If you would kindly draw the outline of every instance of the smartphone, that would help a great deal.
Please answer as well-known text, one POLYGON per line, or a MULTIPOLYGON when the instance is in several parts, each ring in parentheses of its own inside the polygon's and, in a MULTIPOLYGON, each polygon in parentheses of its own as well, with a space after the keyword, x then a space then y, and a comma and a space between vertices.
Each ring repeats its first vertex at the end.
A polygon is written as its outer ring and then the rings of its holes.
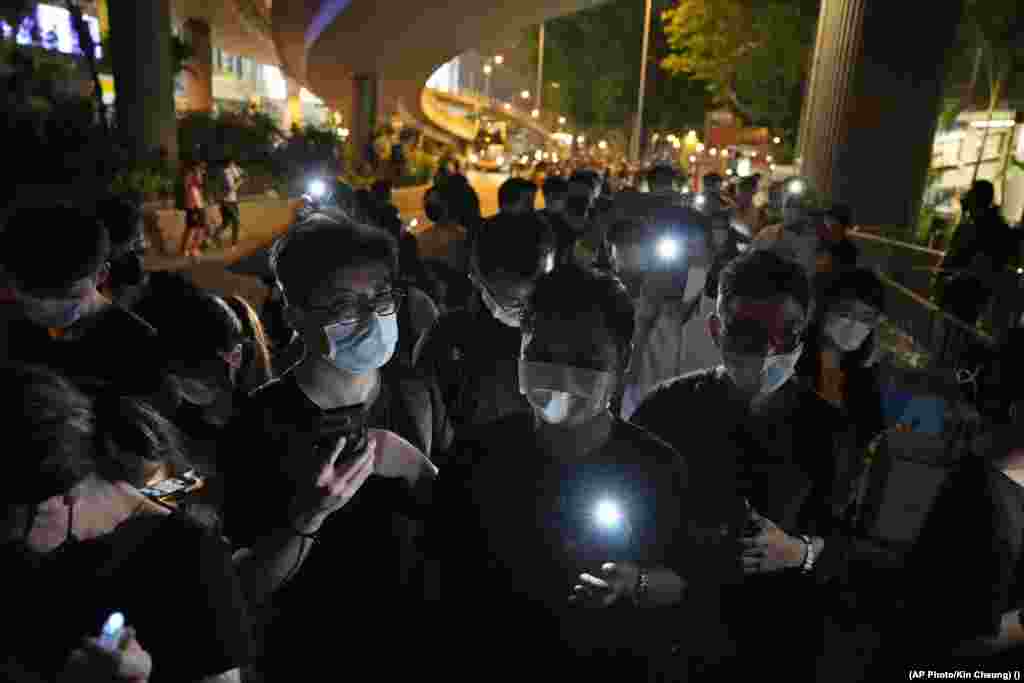
POLYGON ((104 649, 112 652, 117 650, 125 625, 125 618, 122 612, 113 612, 102 625, 99 638, 99 645, 104 649))
POLYGON ((139 489, 141 493, 149 498, 166 502, 179 499, 203 486, 203 481, 193 469, 177 477, 172 477, 139 489))

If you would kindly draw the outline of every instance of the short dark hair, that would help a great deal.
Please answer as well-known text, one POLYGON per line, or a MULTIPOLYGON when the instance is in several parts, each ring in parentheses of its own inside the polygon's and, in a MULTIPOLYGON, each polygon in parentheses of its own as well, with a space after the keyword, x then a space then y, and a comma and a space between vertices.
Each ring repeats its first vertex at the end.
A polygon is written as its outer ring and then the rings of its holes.
POLYGON ((792 297, 804 310, 805 315, 809 314, 812 301, 810 283, 806 274, 800 266, 779 256, 770 250, 755 250, 743 253, 727 265, 719 277, 719 297, 727 308, 735 298, 767 299, 792 297))
POLYGON ((993 204, 995 196, 993 184, 989 181, 985 180, 976 180, 972 185, 970 192, 973 195, 976 205, 983 208, 993 204))
POLYGON ((545 178, 543 185, 542 192, 547 201, 554 200, 567 200, 569 189, 568 181, 560 176, 551 175, 545 178))
POLYGON ((68 286, 76 281, 96 274, 109 257, 110 241, 107 229, 94 215, 68 206, 20 208, 9 218, 0 237, 0 262, 20 287, 28 289, 56 289, 68 286))
POLYGON ((839 273, 826 289, 821 304, 823 310, 831 304, 843 299, 855 299, 864 302, 883 313, 885 309, 885 288, 882 282, 875 272, 867 268, 855 268, 839 273))
POLYGON ((829 206, 825 212, 825 216, 834 219, 842 225, 848 227, 853 224, 853 212, 852 207, 847 204, 837 202, 829 206))
POLYGON ((498 193, 499 208, 504 211, 510 209, 532 210, 538 189, 535 184, 524 179, 513 177, 505 181, 500 187, 498 193))
POLYGON ((434 223, 440 223, 446 221, 449 216, 449 210, 442 192, 436 185, 427 190, 424 196, 424 208, 427 219, 434 223))
POLYGON ((302 306, 320 282, 330 274, 344 268, 377 264, 384 265, 393 279, 398 271, 398 248, 396 240, 383 229, 359 223, 338 212, 325 212, 317 213, 291 228, 285 237, 278 242, 272 251, 271 264, 276 278, 291 305, 302 306))
POLYGON ((126 246, 139 235, 139 226, 143 216, 141 206, 135 201, 126 197, 108 197, 98 202, 96 210, 97 216, 107 229, 110 241, 111 249, 115 254, 126 246))
POLYGON ((246 338, 244 326, 234 310, 218 295, 197 289, 183 290, 177 302, 165 301, 164 308, 169 309, 153 322, 159 333, 159 338, 167 359, 190 365, 214 358, 216 353, 229 351, 246 338))
POLYGON ((665 164, 656 164, 648 171, 647 178, 648 182, 651 187, 663 187, 668 186, 675 182, 677 175, 671 167, 665 164))
POLYGON ((485 221, 473 246, 473 261, 480 275, 487 278, 501 271, 531 281, 543 272, 549 257, 554 255, 555 237, 549 225, 535 213, 522 214, 499 214, 485 221))
POLYGON ((635 329, 635 309, 633 301, 622 282, 613 274, 572 264, 559 267, 539 279, 529 301, 526 316, 528 321, 540 315, 573 319, 582 311, 594 311, 600 314, 613 337, 620 357, 625 362, 630 351, 635 329))
POLYGON ((95 471, 93 455, 96 426, 90 400, 69 382, 49 369, 37 366, 15 365, 1 365, 0 370, 0 407, 9 423, 8 439, 20 447, 10 450, 5 461, 5 473, 16 486, 6 486, 1 496, 5 504, 36 504, 55 496, 65 494, 95 471))

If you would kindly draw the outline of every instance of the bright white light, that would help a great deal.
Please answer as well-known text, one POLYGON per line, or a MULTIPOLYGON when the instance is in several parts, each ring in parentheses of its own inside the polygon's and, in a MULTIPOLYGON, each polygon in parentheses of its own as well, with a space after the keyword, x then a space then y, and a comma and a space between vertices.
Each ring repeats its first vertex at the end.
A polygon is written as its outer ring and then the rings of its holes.
POLYGON ((701 207, 705 204, 706 200, 705 196, 702 193, 695 198, 695 204, 697 207, 701 207))
POLYGON ((676 140, 674 140, 672 144, 674 149, 681 149, 682 144, 681 143, 677 138, 676 140))
POLYGON ((667 261, 671 261, 676 259, 678 255, 679 247, 677 240, 665 237, 661 239, 657 245, 657 253, 660 259, 667 261))
POLYGON ((315 180, 310 182, 309 187, 309 194, 315 198, 320 198, 326 191, 326 183, 322 180, 315 180))
POLYGON ((555 163, 559 163, 559 158, 557 154, 553 154, 551 158, 551 160, 555 163))
POLYGON ((491 74, 493 69, 492 68, 489 64, 488 64, 484 66, 483 70, 485 75, 489 75, 491 74))
POLYGON ((997 120, 989 121, 975 121, 970 124, 974 128, 983 129, 987 128, 991 129, 1006 128, 1012 128, 1016 123, 1012 120, 997 120))
POLYGON ((581 145, 585 143, 585 138, 583 135, 579 135, 576 139, 577 144, 581 145))
POLYGON ((540 117, 540 111, 537 109, 533 109, 531 113, 531 116, 536 119, 540 117))
POLYGON ((470 161, 473 163, 478 163, 479 159, 478 155, 475 153, 471 153, 469 156, 470 161))
POLYGON ((774 172, 776 170, 776 166, 775 164, 771 164, 770 166, 770 170, 774 172))
POLYGON ((520 163, 525 164, 529 163, 529 156, 524 154, 525 155, 522 155, 520 159, 520 163))
MULTIPOLYGON (((751 151, 751 158, 757 158, 759 154, 757 151, 753 151, 752 153, 751 151)), ((770 158, 769 156, 769 160, 770 162, 770 158)))
POLYGON ((731 169, 726 169, 726 175, 728 176, 732 176, 733 174, 733 170, 731 169))
POLYGON ((340 129, 340 134, 343 139, 344 139, 348 138, 350 134, 350 130, 344 127, 340 129))
POLYGON ((558 120, 559 124, 561 125, 565 125, 567 121, 566 117, 562 116, 560 116, 558 120))
POLYGON ((622 522, 623 516, 621 509, 615 501, 605 499, 601 501, 595 506, 594 515, 599 525, 606 528, 615 528, 622 522))
POLYGON ((698 143, 696 146, 696 151, 699 153, 703 153, 705 150, 705 145, 702 143, 698 143))
POLYGON ((716 157, 718 155, 718 151, 717 148, 714 148, 710 149, 709 153, 712 157, 716 157))
POLYGON ((504 107, 506 111, 511 111, 512 109, 512 105, 509 103, 505 103, 504 107))
POLYGON ((773 162, 773 157, 772 155, 768 155, 766 158, 766 161, 770 163, 773 162))
POLYGON ((775 145, 781 144, 781 138, 779 137, 774 137, 773 142, 775 145))
POLYGON ((414 218, 410 221, 410 226, 411 228, 415 228, 417 227, 419 223, 418 219, 414 218))
POLYGON ((689 158, 689 160, 691 163, 695 163, 697 161, 697 157, 695 155, 691 155, 689 158))
POLYGON ((549 158, 549 154, 546 152, 545 151, 542 155, 542 159, 546 160, 549 158))
POLYGON ((540 161, 543 157, 543 153, 541 150, 537 150, 534 154, 534 158, 538 161, 540 161))
POLYGON ((791 181, 787 189, 790 194, 796 195, 800 195, 804 193, 806 189, 806 186, 804 182, 800 180, 791 181))
POLYGON ((505 163, 505 159, 503 156, 499 156, 496 160, 496 164, 499 166, 503 166, 505 163))
POLYGON ((602 140, 598 143, 598 147, 602 150, 606 150, 608 146, 608 145, 607 141, 602 140))
POLYGON ((681 194, 688 195, 691 191, 691 190, 689 186, 684 186, 681 191, 681 194))
POLYGON ((495 55, 494 60, 495 64, 500 65, 504 64, 503 63, 504 59, 502 55, 495 55))
POLYGON ((528 90, 522 90, 521 95, 522 99, 526 100, 530 98, 530 94, 528 90))
POLYGON ((1017 270, 1017 274, 1024 274, 1024 267, 1019 267, 1017 270))

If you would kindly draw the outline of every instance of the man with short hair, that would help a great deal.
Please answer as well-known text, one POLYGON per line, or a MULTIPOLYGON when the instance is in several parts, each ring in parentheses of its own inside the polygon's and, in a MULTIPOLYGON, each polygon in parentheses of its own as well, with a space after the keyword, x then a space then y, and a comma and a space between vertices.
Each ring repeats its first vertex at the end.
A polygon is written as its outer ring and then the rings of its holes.
POLYGON ((9 360, 47 365, 80 384, 88 392, 112 391, 123 395, 148 396, 159 393, 163 388, 164 365, 155 330, 142 320, 99 293, 109 276, 110 239, 106 227, 94 216, 70 207, 20 208, 9 219, 0 237, 0 260, 14 294, 15 303, 4 306, 0 314, 0 344, 9 360), (61 231, 60 248, 54 249, 51 229, 61 231))
POLYGON ((522 178, 512 177, 505 181, 499 188, 498 195, 499 209, 502 213, 515 214, 522 214, 531 212, 535 210, 537 188, 536 184, 522 178))
POLYGON ((529 406, 519 392, 517 363, 520 341, 520 316, 537 278, 554 267, 555 239, 548 225, 535 214, 500 214, 486 222, 472 250, 470 278, 478 290, 468 308, 445 313, 425 336, 415 353, 415 365, 422 375, 433 378, 440 388, 450 428, 457 431, 471 425, 482 424, 510 414, 530 412, 529 406))
POLYGON ((845 427, 836 409, 807 388, 791 380, 802 349, 812 299, 809 279, 800 267, 769 251, 752 251, 739 256, 721 274, 716 312, 708 319, 709 331, 721 353, 723 364, 668 381, 647 396, 632 419, 686 454, 694 480, 704 482, 694 507, 704 518, 700 526, 721 519, 723 532, 746 549, 736 560, 737 575, 727 580, 727 624, 739 650, 738 666, 757 670, 767 658, 798 642, 808 660, 786 674, 793 680, 815 680, 815 659, 821 651, 823 612, 814 584, 830 580, 837 564, 843 562, 849 547, 837 518, 847 503, 838 456, 845 427), (738 580, 741 561, 745 579, 738 580))

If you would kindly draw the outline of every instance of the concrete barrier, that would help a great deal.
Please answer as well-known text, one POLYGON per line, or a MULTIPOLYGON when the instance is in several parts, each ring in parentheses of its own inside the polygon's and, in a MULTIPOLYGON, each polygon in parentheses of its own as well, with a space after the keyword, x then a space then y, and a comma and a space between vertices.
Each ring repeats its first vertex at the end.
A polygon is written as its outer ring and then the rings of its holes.
MULTIPOLYGON (((242 199, 239 204, 241 228, 239 239, 249 241, 269 241, 276 235, 284 232, 293 221, 301 199, 281 199, 254 197, 242 199)), ((167 209, 156 203, 144 207, 145 221, 147 236, 153 247, 166 256, 177 256, 182 250, 185 228, 185 211, 178 209, 167 209)), ((208 226, 218 226, 222 223, 219 204, 206 208, 208 226)))

